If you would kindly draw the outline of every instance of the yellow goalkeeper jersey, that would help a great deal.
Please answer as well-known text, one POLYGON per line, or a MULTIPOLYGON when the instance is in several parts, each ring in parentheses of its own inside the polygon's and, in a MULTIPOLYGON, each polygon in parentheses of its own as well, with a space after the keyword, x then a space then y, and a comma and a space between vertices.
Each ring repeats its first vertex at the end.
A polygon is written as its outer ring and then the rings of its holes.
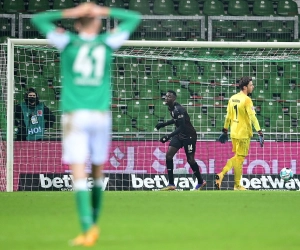
POLYGON ((249 138, 253 136, 252 125, 253 124, 256 130, 259 131, 260 127, 257 119, 255 115, 256 113, 253 104, 252 100, 248 96, 241 92, 240 93, 233 95, 230 99, 228 103, 227 110, 227 114, 225 122, 224 128, 228 129, 230 125, 230 138, 243 139, 249 138))

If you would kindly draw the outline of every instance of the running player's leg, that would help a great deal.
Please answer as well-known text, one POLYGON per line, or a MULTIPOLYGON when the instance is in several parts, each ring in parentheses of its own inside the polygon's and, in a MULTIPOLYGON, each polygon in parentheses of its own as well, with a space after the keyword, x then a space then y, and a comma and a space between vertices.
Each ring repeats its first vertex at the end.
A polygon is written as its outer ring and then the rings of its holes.
POLYGON ((234 190, 246 190, 245 188, 240 185, 241 177, 242 179, 243 169, 243 163, 245 158, 248 154, 250 143, 250 139, 239 139, 241 140, 237 140, 236 147, 236 152, 234 168, 234 190))
POLYGON ((196 161, 195 160, 196 143, 196 139, 187 139, 189 140, 184 140, 184 148, 187 159, 187 161, 192 169, 194 174, 197 179, 198 183, 195 189, 198 190, 200 190, 206 185, 206 181, 204 180, 203 179, 199 170, 199 167, 196 161))
POLYGON ((72 113, 64 115, 63 120, 63 156, 64 162, 69 163, 71 168, 74 180, 74 187, 76 200, 76 204, 80 222, 83 234, 74 239, 71 243, 73 245, 82 245, 83 243, 85 233, 91 228, 93 223, 92 216, 92 211, 90 203, 90 195, 88 190, 87 181, 87 175, 85 171, 86 162, 88 157, 88 134, 86 130, 86 121, 88 120, 85 114, 80 111, 77 111, 72 113))
POLYGON ((168 176, 169 183, 168 186, 160 190, 163 190, 161 191, 175 190, 174 178, 173 171, 174 167, 173 158, 177 152, 182 146, 177 136, 174 136, 171 140, 170 144, 169 145, 168 150, 166 154, 166 164, 168 176))

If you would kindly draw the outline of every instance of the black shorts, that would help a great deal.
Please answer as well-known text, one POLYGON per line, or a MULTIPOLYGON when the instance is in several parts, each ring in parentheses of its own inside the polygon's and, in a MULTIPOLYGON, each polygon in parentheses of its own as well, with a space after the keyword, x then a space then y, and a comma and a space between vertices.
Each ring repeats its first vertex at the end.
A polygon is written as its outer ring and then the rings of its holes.
POLYGON ((179 149, 183 147, 185 147, 184 148, 186 155, 190 154, 195 153, 196 147, 196 145, 197 139, 191 137, 187 139, 180 139, 176 134, 171 140, 169 146, 175 147, 175 148, 179 149))

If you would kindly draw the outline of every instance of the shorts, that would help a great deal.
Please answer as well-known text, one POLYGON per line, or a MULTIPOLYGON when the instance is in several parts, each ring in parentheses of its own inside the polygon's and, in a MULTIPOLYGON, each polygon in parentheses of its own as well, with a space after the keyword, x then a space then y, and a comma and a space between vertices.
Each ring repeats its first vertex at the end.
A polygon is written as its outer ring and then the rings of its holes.
POLYGON ((241 156, 245 156, 244 157, 248 155, 248 153, 250 145, 250 138, 248 139, 239 139, 231 138, 232 142, 232 147, 233 145, 232 152, 233 152, 237 155, 241 156))
POLYGON ((187 139, 181 139, 176 135, 174 136, 173 136, 170 142, 169 146, 175 147, 175 148, 179 149, 183 147, 185 147, 184 148, 186 155, 195 153, 196 149, 196 145, 197 139, 191 137, 187 139))
POLYGON ((64 114, 62 118, 63 132, 63 161, 68 164, 85 164, 89 160, 92 164, 99 165, 106 162, 110 145, 111 131, 111 117, 110 112, 103 112, 92 110, 79 110, 70 113, 64 114))

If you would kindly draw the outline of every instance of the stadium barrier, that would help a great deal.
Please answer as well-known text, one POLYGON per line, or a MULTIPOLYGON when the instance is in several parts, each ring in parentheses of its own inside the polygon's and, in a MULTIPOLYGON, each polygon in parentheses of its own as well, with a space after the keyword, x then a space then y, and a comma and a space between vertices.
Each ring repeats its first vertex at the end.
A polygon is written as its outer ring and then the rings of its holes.
MULTIPOLYGON (((109 173, 103 180, 103 190, 108 191, 157 191, 164 187, 168 184, 167 175, 165 174, 145 174, 117 174, 109 173)), ((64 173, 48 174, 38 173, 40 174, 20 174, 20 181, 18 185, 18 191, 73 191, 72 180, 72 175, 64 173)), ((284 182, 278 175, 270 174, 258 176, 254 175, 250 175, 243 177, 241 181, 244 187, 248 188, 249 190, 268 191, 300 191, 300 186, 299 175, 295 175, 289 182, 284 182)), ((196 178, 190 174, 186 174, 182 175, 175 175, 174 179, 177 191, 193 191, 197 183, 196 178)), ((228 175, 224 177, 222 185, 222 190, 233 190, 233 175, 228 175)), ((214 174, 203 174, 207 181, 207 184, 204 188, 204 190, 214 190, 214 174)), ((93 186, 93 182, 90 177, 87 181, 90 190, 93 186)))
MULTIPOLYGON (((167 149, 167 145, 158 142, 130 141, 113 141, 111 145, 109 159, 104 169, 106 176, 110 178, 109 190, 141 190, 156 189, 161 186, 155 186, 150 179, 156 176, 163 176, 167 173, 165 163, 165 153, 167 149), (154 185, 150 187, 139 186, 135 188, 126 183, 133 175, 140 179, 143 179, 144 183, 151 183, 154 185), (146 178, 150 178, 147 182, 146 178)), ((50 186, 46 188, 51 190, 72 188, 65 184, 71 174, 68 166, 61 161, 61 157, 62 151, 60 142, 14 142, 14 190, 43 190, 42 185, 44 179, 40 176, 44 176, 52 183, 56 183, 60 187, 50 186)), ((300 156, 296 152, 297 148, 296 143, 274 142, 265 142, 265 146, 262 150, 257 142, 252 142, 251 145, 249 155, 244 162, 244 184, 256 187, 262 176, 271 176, 269 180, 265 180, 265 182, 280 182, 280 180, 276 180, 282 166, 290 167, 295 174, 300 174, 300 167, 295 164, 300 161, 300 156), (283 149, 289 156, 280 153, 283 149)), ((231 154, 231 148, 229 144, 221 144, 218 142, 198 141, 195 156, 202 173, 209 183, 208 189, 213 189, 213 177, 215 172, 219 172, 226 163, 231 154)), ((180 150, 174 159, 174 169, 175 177, 179 178, 185 178, 192 175, 189 165, 186 161, 184 151, 180 150)), ((225 189, 229 189, 233 187, 233 176, 231 170, 229 176, 224 179, 223 183, 225 189)), ((182 189, 191 189, 195 180, 191 181, 183 179, 182 189)), ((167 178, 158 182, 162 185, 166 184, 167 178)), ((90 173, 90 167, 88 163, 86 171, 90 173)))

